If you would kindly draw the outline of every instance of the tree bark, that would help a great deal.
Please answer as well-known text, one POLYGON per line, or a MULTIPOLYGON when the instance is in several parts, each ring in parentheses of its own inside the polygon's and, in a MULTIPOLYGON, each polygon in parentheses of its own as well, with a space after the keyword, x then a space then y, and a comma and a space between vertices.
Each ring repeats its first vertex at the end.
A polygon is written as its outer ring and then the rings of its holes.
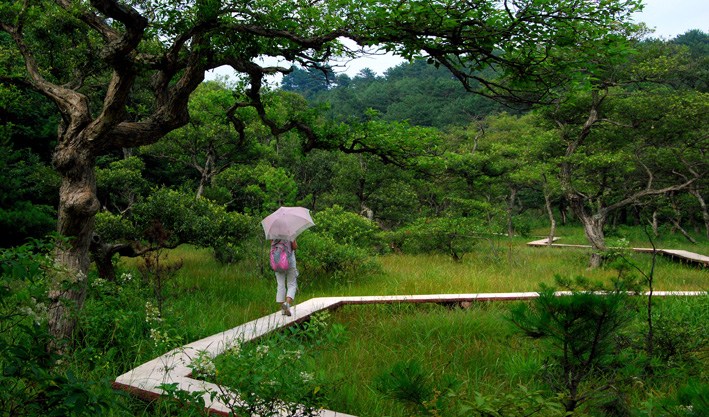
POLYGON ((704 220, 705 234, 706 237, 709 241, 709 211, 706 202, 700 192, 695 187, 691 187, 690 192, 699 202, 702 214, 703 222, 704 220))
POLYGON ((602 210, 594 214, 588 213, 585 208, 583 198, 577 197, 572 202, 571 206, 572 210, 576 216, 582 223, 586 237, 591 245, 593 251, 590 257, 589 268, 595 268, 601 266, 602 262, 602 255, 607 249, 605 242, 604 229, 607 219, 607 211, 602 210))
POLYGON ((550 228, 548 238, 548 246, 552 245, 554 240, 556 228, 556 221, 554 215, 550 196, 546 186, 545 187, 544 192, 545 206, 550 223, 550 228))
POLYGON ((54 275, 50 287, 49 329, 51 333, 59 338, 68 338, 74 330, 75 318, 70 312, 82 309, 86 294, 86 279, 90 263, 89 250, 94 227, 94 217, 100 206, 96 194, 96 183, 94 167, 94 156, 86 150, 89 146, 83 141, 80 134, 78 139, 61 141, 54 156, 54 165, 62 177, 58 215, 57 231, 62 236, 68 239, 66 244, 58 245, 55 251, 55 264, 60 268, 54 275))
POLYGON ((654 237, 659 237, 659 233, 658 210, 653 210, 651 225, 654 237))

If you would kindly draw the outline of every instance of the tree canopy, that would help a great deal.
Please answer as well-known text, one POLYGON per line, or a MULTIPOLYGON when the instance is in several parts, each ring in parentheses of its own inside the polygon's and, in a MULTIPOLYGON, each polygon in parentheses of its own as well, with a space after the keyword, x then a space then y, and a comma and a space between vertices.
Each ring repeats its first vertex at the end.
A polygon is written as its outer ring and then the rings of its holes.
MULTIPOLYGON (((258 65, 266 57, 279 57, 307 68, 322 66, 332 55, 353 54, 338 39, 348 38, 363 46, 377 45, 409 59, 423 55, 431 64, 446 67, 466 89, 487 95, 528 102, 552 100, 557 89, 570 82, 584 83, 585 70, 624 57, 630 15, 641 6, 639 1, 580 2, 573 0, 543 1, 477 2, 418 0, 405 2, 345 0, 278 2, 269 1, 201 0, 191 2, 94 0, 90 2, 63 0, 14 0, 0 4, 0 28, 2 32, 2 82, 38 91, 56 105, 61 121, 52 163, 61 178, 57 232, 69 238, 70 245, 58 248, 55 259, 67 272, 53 285, 50 324, 54 335, 67 336, 73 325, 67 310, 69 303, 81 307, 85 294, 85 278, 89 265, 88 251, 94 227, 94 217, 100 207, 96 192, 95 161, 100 155, 126 148, 152 144, 190 121, 189 98, 204 80, 206 71, 227 64, 247 80, 233 107, 252 107, 274 135, 295 129, 303 135, 305 149, 315 148, 324 139, 343 132, 313 125, 311 116, 297 112, 281 122, 269 118, 260 94, 267 74, 290 72, 290 67, 258 65), (480 70, 493 68, 494 78, 481 77, 480 70), (65 289, 68 282, 80 283, 65 289)), ((241 135, 245 127, 236 117, 234 124, 241 135)))

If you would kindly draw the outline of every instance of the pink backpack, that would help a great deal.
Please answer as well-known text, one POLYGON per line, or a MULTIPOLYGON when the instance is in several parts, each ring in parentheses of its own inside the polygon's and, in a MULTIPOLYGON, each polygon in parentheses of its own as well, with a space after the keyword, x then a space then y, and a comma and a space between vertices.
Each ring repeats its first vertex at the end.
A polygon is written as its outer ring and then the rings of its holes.
POLYGON ((271 246, 270 255, 270 265, 273 270, 277 272, 283 272, 287 271, 290 267, 289 258, 292 250, 291 245, 289 241, 274 241, 271 246))

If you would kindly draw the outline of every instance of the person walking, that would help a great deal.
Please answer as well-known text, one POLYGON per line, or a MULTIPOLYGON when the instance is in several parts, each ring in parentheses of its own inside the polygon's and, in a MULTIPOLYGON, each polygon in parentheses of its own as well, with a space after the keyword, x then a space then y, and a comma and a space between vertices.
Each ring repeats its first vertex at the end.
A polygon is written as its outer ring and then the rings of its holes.
POLYGON ((288 267, 284 270, 274 270, 277 283, 276 302, 280 304, 281 309, 284 315, 291 316, 290 310, 294 300, 297 289, 297 278, 299 274, 297 269, 295 252, 298 246, 296 241, 280 240, 273 240, 271 243, 271 253, 280 250, 285 250, 285 255, 288 261, 288 267))
POLYGON ((276 300, 280 305, 284 315, 291 316, 291 308, 297 289, 297 282, 298 272, 295 253, 298 246, 295 238, 305 230, 315 225, 308 209, 303 207, 281 207, 261 221, 266 239, 271 241, 270 260, 271 267, 275 273, 277 282, 276 300))

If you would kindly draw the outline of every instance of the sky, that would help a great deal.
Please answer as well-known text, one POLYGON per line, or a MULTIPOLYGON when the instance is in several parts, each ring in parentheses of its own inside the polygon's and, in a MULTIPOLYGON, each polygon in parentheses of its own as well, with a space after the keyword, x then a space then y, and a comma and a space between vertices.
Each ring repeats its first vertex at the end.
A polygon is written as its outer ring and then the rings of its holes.
MULTIPOLYGON (((645 7, 643 11, 635 16, 635 22, 643 22, 655 31, 651 36, 655 38, 671 39, 692 29, 699 29, 705 32, 709 32, 709 0, 644 0, 645 7)), ((350 61, 335 63, 334 71, 338 73, 345 73, 353 77, 363 69, 368 68, 381 76, 387 69, 405 62, 402 58, 390 54, 367 56, 350 61)), ((229 74, 230 70, 218 69, 209 73, 207 78, 211 79, 220 74, 229 74)))

